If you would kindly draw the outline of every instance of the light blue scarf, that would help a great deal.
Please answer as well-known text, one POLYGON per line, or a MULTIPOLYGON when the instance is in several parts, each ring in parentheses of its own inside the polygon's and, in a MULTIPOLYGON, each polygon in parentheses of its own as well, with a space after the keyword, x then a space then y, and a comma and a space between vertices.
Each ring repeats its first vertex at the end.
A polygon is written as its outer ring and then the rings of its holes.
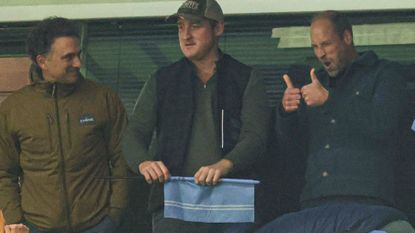
POLYGON ((164 184, 164 217, 178 219, 186 221, 212 223, 230 223, 255 222, 254 206, 255 200, 255 185, 260 182, 253 180, 231 179, 221 179, 217 185, 213 186, 203 186, 195 184, 193 177, 171 177, 169 182, 164 184))

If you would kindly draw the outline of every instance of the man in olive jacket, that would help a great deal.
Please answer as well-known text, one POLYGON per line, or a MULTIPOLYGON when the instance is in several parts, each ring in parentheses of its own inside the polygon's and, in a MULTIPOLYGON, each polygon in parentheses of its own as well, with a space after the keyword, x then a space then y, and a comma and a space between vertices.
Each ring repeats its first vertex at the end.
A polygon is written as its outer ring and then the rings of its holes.
POLYGON ((0 207, 4 212, 6 223, 5 232, 22 223, 30 228, 30 232, 114 232, 126 203, 127 183, 123 180, 106 179, 112 176, 126 176, 127 168, 123 157, 120 143, 122 133, 127 123, 126 114, 118 96, 108 88, 83 78, 79 72, 81 64, 80 55, 80 37, 75 23, 63 18, 49 18, 44 20, 33 29, 28 38, 28 52, 33 62, 32 69, 32 84, 19 90, 4 101, 0 108, 0 207))

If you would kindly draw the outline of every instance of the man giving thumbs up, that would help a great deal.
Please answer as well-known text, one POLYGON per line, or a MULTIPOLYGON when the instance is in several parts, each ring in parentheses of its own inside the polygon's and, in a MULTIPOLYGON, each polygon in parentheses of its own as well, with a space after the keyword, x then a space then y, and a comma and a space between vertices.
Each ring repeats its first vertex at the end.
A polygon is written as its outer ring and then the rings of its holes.
POLYGON ((347 231, 370 232, 374 230, 382 230, 389 233, 406 232, 415 232, 408 223, 403 213, 393 207, 394 201, 394 191, 393 164, 399 121, 406 106, 405 82, 390 62, 379 59, 373 51, 358 53, 353 43, 353 34, 351 25, 345 17, 338 12, 326 11, 315 16, 311 22, 310 33, 313 50, 323 69, 317 73, 313 68, 310 72, 310 83, 301 87, 295 87, 287 74, 283 76, 287 87, 283 96, 281 106, 277 114, 277 130, 281 140, 291 140, 291 144, 298 144, 300 136, 305 137, 307 160, 305 183, 301 197, 302 210, 278 218, 258 231, 261 233, 270 232, 285 232, 329 233, 347 231))

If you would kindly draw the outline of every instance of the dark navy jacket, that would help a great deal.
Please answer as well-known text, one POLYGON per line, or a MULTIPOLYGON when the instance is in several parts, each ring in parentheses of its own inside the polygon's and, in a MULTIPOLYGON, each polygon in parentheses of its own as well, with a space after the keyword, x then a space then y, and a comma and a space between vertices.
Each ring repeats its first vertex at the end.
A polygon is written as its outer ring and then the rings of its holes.
POLYGON ((305 139, 307 155, 306 183, 301 197, 302 201, 306 201, 336 196, 351 196, 364 197, 377 199, 389 204, 394 204, 394 185, 393 160, 397 145, 396 138, 400 118, 406 105, 405 82, 404 78, 395 71, 391 63, 381 60, 372 52, 367 52, 360 55, 341 76, 336 78, 336 86, 329 86, 329 75, 323 71, 317 74, 320 81, 329 92, 329 98, 323 106, 310 108, 302 104, 298 112, 290 114, 284 114, 280 111, 278 115, 278 131, 281 138, 295 138, 299 135, 305 139))

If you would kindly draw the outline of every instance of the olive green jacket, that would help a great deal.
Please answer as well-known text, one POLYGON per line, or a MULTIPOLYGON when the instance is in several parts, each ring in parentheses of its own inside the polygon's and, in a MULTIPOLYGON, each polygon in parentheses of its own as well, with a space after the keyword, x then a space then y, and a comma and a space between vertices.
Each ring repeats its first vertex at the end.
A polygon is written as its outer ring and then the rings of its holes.
POLYGON ((39 80, 9 96, 0 106, 0 209, 3 209, 7 224, 27 221, 42 230, 58 230, 68 232, 78 232, 97 224, 107 215, 117 223, 126 204, 127 184, 125 180, 110 180, 110 176, 121 177, 127 175, 126 163, 122 155, 121 138, 127 123, 126 113, 118 96, 108 88, 81 77, 77 83, 70 85, 54 84, 39 80))

